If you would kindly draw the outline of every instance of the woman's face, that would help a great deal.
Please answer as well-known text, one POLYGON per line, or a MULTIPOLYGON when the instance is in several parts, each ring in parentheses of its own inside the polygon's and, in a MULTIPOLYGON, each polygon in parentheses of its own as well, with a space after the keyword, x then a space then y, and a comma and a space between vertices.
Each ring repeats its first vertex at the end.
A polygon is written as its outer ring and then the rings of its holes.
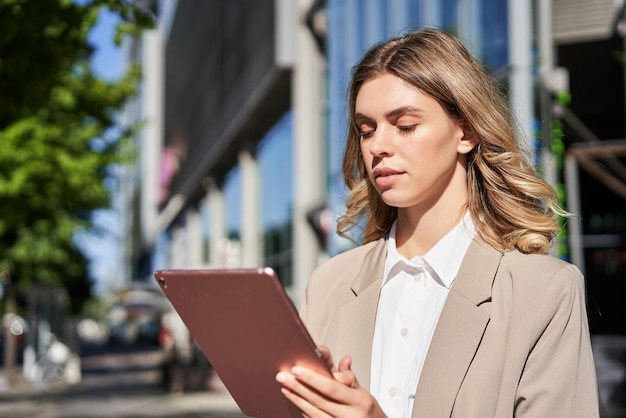
POLYGON ((466 197, 466 175, 464 166, 465 156, 474 146, 474 141, 465 139, 463 128, 452 120, 436 100, 398 77, 390 74, 385 74, 369 80, 362 85, 355 102, 355 121, 361 137, 360 142, 362 156, 371 182, 387 205, 400 208, 419 207, 425 210, 436 204, 464 204, 466 197))

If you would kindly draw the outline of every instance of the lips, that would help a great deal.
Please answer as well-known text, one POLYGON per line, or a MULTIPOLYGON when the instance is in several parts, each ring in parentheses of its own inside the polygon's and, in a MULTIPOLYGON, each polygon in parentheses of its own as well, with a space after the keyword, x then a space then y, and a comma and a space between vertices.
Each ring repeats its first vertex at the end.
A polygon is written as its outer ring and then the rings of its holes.
POLYGON ((405 173, 402 171, 382 167, 374 169, 373 176, 375 184, 379 186, 384 187, 390 186, 400 179, 401 175, 405 173))
POLYGON ((404 172, 388 168, 377 168, 373 170, 373 175, 374 179, 376 179, 380 177, 385 177, 397 175, 401 174, 404 172))

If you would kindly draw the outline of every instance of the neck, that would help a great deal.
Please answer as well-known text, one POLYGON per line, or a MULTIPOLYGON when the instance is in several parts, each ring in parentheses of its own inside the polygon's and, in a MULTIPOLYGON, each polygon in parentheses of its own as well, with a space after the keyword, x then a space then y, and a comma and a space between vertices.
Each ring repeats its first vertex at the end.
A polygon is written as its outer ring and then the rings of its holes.
POLYGON ((396 232, 396 245, 399 252, 408 258, 425 255, 433 246, 459 223, 467 211, 468 203, 467 177, 464 164, 458 164, 450 181, 440 194, 424 200, 419 204, 410 207, 398 208, 398 212, 396 232))
POLYGON ((444 215, 439 215, 432 213, 426 213, 421 216, 413 216, 405 211, 399 211, 398 215, 396 233, 396 245, 399 252, 408 258, 415 256, 423 256, 440 240, 458 224, 466 213, 466 206, 459 207, 457 211, 449 212, 444 215))

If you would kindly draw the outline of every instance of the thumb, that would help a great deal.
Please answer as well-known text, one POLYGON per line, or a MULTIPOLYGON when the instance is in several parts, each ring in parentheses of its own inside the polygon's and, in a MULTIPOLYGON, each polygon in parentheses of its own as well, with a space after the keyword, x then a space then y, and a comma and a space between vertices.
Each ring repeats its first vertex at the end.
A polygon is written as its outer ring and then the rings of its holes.
POLYGON ((345 356, 339 363, 338 367, 338 371, 334 373, 335 380, 343 384, 352 388, 358 388, 359 386, 358 382, 355 375, 351 370, 352 360, 350 356, 345 356))
POLYGON ((352 360, 350 356, 346 356, 341 359, 341 360, 338 365, 338 371, 340 372, 347 371, 351 371, 352 360))

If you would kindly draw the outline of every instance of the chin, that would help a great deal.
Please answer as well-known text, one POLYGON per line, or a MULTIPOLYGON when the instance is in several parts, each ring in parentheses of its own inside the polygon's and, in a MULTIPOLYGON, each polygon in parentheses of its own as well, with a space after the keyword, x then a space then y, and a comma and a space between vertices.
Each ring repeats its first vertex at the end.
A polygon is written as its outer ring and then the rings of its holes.
POLYGON ((400 196, 396 195, 394 196, 389 193, 380 193, 381 200, 388 206, 393 207, 400 209, 413 207, 419 204, 421 200, 413 196, 409 196, 413 199, 407 199, 406 193, 404 196, 400 196))
POLYGON ((391 207, 400 208, 410 207, 411 205, 407 202, 403 200, 399 199, 391 199, 387 198, 386 200, 383 196, 382 200, 386 205, 391 207))

